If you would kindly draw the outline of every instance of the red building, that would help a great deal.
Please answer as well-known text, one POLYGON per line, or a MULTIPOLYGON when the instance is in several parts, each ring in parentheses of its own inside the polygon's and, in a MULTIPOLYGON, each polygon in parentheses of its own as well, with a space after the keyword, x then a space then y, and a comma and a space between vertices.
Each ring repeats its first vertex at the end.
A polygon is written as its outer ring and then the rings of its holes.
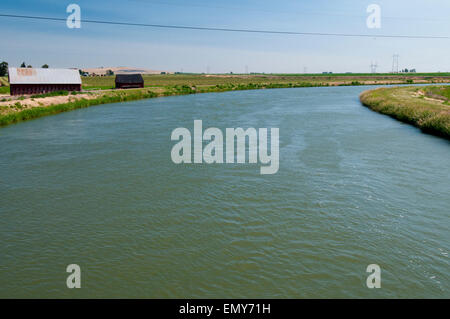
POLYGON ((117 74, 115 80, 115 85, 116 89, 137 88, 143 88, 144 86, 144 80, 141 74, 117 74))
POLYGON ((68 69, 23 68, 9 68, 9 75, 8 73, 11 95, 17 95, 36 94, 47 93, 55 91, 81 91, 82 86, 80 74, 79 74, 78 70, 68 69))

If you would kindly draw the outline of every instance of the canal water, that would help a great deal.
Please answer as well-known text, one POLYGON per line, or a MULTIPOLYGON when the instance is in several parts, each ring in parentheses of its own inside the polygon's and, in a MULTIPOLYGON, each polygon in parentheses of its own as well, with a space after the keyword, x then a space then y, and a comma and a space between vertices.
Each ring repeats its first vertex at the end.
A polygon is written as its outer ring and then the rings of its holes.
POLYGON ((52 297, 241 298, 309 298, 350 297, 383 298, 450 297, 449 229, 450 203, 450 142, 421 133, 418 129, 373 112, 359 104, 358 95, 368 87, 329 87, 246 91, 170 97, 91 107, 0 128, 0 297, 52 297), (202 119, 204 128, 280 128, 280 168, 276 175, 260 175, 260 164, 174 164, 171 159, 171 132, 179 126, 192 130, 195 119, 202 119), (68 289, 66 268, 70 263, 81 266, 81 289, 68 289), (375 263, 381 267, 381 289, 368 289, 366 267, 375 263))

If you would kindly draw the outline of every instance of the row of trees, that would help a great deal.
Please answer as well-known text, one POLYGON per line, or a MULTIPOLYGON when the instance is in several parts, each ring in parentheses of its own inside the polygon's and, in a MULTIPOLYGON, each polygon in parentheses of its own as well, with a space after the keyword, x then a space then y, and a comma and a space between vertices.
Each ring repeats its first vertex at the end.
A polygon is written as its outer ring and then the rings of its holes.
MULTIPOLYGON (((0 77, 7 76, 8 72, 8 62, 4 61, 0 63, 0 77)), ((27 63, 23 62, 20 67, 25 68, 25 67, 29 68, 33 68, 32 67, 31 65, 27 65, 25 64, 27 63)), ((49 68, 49 65, 47 64, 45 64, 41 67, 44 68, 49 68)))
MULTIPOLYGON (((23 62, 20 67, 23 68, 32 68, 32 65, 27 65, 25 64, 27 63, 23 62)), ((41 68, 49 68, 49 65, 47 64, 43 64, 41 68)))
POLYGON ((409 70, 406 68, 402 70, 399 72, 406 73, 416 73, 416 69, 409 69, 409 70))

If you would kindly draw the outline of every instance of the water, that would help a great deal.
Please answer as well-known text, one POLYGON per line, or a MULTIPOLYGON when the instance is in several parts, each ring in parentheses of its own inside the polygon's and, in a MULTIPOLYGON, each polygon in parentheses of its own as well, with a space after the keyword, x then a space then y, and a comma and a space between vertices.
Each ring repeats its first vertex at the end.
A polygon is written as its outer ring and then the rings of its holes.
POLYGON ((0 297, 119 297, 174 298, 251 297, 255 298, 354 297, 450 297, 449 271, 450 143, 446 140, 423 134, 415 128, 374 112, 360 105, 358 95, 365 87, 336 87, 247 91, 160 98, 127 103, 96 106, 0 128, 0 297), (203 127, 280 127, 280 171, 275 175, 259 175, 259 165, 174 165, 170 157, 172 130, 178 127, 193 129, 193 119, 203 119, 203 127), (66 266, 74 263, 80 265, 82 272, 82 289, 66 289, 66 266), (382 289, 367 289, 366 266, 377 263, 381 267, 382 289))

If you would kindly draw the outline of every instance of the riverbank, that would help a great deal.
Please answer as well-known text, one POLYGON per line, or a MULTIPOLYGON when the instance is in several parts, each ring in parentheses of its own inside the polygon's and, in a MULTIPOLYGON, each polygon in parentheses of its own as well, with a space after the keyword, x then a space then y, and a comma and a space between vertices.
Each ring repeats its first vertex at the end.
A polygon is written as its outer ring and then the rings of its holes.
POLYGON ((360 96, 360 100, 364 105, 377 112, 388 115, 403 122, 411 124, 419 128, 424 132, 450 139, 450 86, 431 86, 429 87, 407 87, 381 88, 363 92, 360 96))
POLYGON ((165 96, 245 90, 281 88, 316 87, 339 86, 378 85, 386 85, 420 83, 450 82, 450 74, 426 75, 290 75, 186 75, 158 75, 145 77, 146 87, 142 89, 120 90, 112 90, 114 77, 101 77, 83 78, 83 93, 76 92, 72 93, 64 92, 56 96, 52 94, 48 96, 42 95, 12 97, 8 95, 0 95, 0 126, 6 125, 44 116, 96 105, 121 102, 165 96))
POLYGON ((53 96, 55 97, 33 98, 31 97, 18 100, 8 101, 0 104, 0 126, 4 126, 10 124, 45 116, 87 107, 97 105, 129 101, 150 98, 159 96, 150 90, 122 90, 114 92, 95 93, 89 92, 85 94, 75 95, 53 96))

